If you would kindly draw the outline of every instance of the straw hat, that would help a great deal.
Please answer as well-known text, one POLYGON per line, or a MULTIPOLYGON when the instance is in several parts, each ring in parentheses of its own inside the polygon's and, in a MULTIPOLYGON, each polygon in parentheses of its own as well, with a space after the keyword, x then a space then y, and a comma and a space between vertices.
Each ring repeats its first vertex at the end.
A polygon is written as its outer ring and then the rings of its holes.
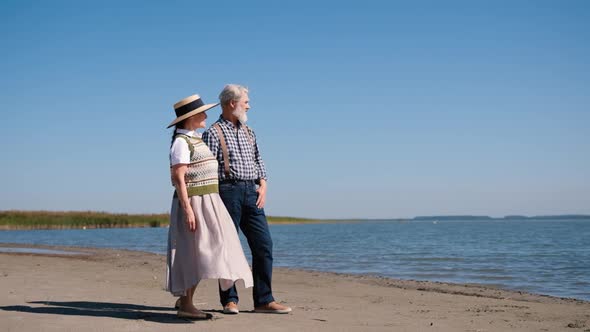
POLYGON ((166 127, 169 128, 177 123, 197 114, 208 110, 220 104, 219 103, 211 104, 205 104, 202 100, 199 95, 191 95, 174 104, 174 108, 177 118, 166 127))

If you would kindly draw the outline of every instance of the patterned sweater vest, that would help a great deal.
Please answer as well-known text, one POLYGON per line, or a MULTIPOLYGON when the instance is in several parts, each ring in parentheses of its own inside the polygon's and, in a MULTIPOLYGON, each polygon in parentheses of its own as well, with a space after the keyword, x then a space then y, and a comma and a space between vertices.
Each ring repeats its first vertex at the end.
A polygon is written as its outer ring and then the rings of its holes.
MULTIPOLYGON (((202 195, 219 192, 218 185, 218 162, 204 142, 199 137, 191 137, 180 134, 175 137, 178 138, 185 139, 188 144, 190 151, 190 162, 187 166, 187 170, 185 174, 185 181, 189 198, 191 196, 202 195)), ((172 178, 172 183, 174 187, 174 181, 172 178)), ((175 191, 175 198, 177 195, 175 191)))

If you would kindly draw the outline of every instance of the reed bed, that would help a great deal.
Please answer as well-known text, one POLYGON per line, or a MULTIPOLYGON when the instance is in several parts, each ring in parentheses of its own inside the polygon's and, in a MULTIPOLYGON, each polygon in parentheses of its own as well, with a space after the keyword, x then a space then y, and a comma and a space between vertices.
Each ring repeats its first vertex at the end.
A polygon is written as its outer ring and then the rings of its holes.
MULTIPOLYGON (((0 229, 6 230, 27 229, 49 229, 104 228, 148 227, 167 227, 169 223, 169 216, 167 213, 159 214, 116 214, 104 212, 84 211, 19 211, 11 210, 9 211, 0 211, 0 229)), ((294 223, 312 223, 322 222, 322 220, 279 216, 279 217, 267 216, 269 223, 277 224, 294 223)))

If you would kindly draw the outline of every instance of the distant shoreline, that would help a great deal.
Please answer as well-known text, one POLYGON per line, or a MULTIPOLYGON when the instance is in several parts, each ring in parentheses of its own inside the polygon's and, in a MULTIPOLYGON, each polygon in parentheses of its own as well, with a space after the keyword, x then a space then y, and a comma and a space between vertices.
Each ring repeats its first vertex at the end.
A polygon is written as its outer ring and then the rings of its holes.
MULTIPOLYGON (((167 227, 169 224, 169 214, 116 214, 103 212, 53 211, 0 211, 0 230, 24 230, 47 229, 87 229, 110 228, 148 228, 167 227)), ((353 220, 327 220, 289 217, 275 216, 267 216, 269 224, 296 224, 319 223, 349 222, 353 220)))
MULTIPOLYGON (((119 214, 103 212, 83 211, 25 211, 9 210, 0 212, 0 230, 24 230, 47 229, 87 229, 110 228, 148 228, 167 227, 169 223, 169 217, 168 213, 158 214, 119 214)), ((515 221, 538 220, 554 220, 558 221, 573 220, 590 220, 590 215, 571 214, 567 215, 527 216, 517 215, 494 218, 487 216, 458 215, 450 216, 419 216, 412 218, 372 219, 319 219, 276 216, 267 216, 268 222, 272 224, 307 224, 388 221, 406 222, 419 221, 429 221, 436 222, 469 220, 470 221, 515 221)))

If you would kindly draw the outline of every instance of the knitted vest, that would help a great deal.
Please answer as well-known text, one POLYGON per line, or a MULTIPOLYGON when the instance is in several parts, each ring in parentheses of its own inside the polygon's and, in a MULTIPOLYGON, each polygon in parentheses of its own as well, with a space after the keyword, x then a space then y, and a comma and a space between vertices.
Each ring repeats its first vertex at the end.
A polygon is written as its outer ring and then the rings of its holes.
MULTIPOLYGON (((190 162, 187 166, 187 170, 185 174, 185 181, 189 198, 191 196, 203 195, 218 192, 218 162, 204 142, 200 138, 187 136, 188 135, 179 134, 174 137, 186 140, 190 150, 190 162)), ((174 187, 174 181, 172 178, 172 183, 174 187)))

